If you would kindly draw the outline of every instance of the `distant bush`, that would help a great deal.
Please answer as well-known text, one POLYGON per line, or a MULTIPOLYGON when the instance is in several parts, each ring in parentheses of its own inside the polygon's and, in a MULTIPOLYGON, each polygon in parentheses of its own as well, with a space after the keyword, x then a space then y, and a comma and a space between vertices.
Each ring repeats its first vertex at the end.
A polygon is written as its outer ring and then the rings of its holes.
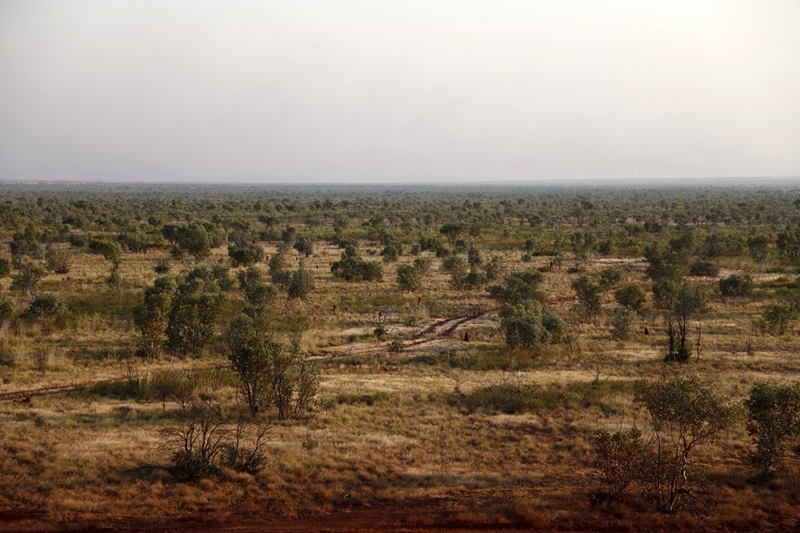
POLYGON ((783 457, 792 440, 800 434, 800 384, 773 384, 762 382, 757 384, 751 389, 745 404, 747 411, 747 430, 756 445, 756 451, 750 454, 751 462, 765 474, 775 467, 783 457))
POLYGON ((719 281, 719 288, 722 295, 728 297, 735 297, 748 296, 752 293, 754 285, 752 278, 749 274, 739 275, 733 274, 719 281))
POLYGON ((535 300, 538 301, 543 301, 543 296, 539 289, 543 277, 541 273, 535 270, 526 270, 528 271, 510 273, 505 277, 503 285, 494 285, 489 287, 488 291, 492 298, 501 303, 505 303, 513 305, 520 304, 535 300))
POLYGON ((268 423, 257 424, 249 423, 241 417, 237 418, 235 425, 229 418, 222 405, 210 399, 197 399, 180 411, 176 419, 162 427, 163 448, 169 457, 169 470, 177 480, 193 481, 217 472, 223 467, 250 473, 256 473, 265 462, 266 435, 270 427, 268 423), (249 439, 251 446, 245 444, 249 439))
POLYGON ((397 268, 397 280, 399 288, 403 291, 410 292, 415 291, 420 289, 422 285, 422 281, 429 269, 430 261, 422 258, 417 258, 412 265, 402 265, 397 268))
POLYGON ((622 499, 627 489, 632 483, 643 480, 643 473, 646 469, 650 461, 648 456, 650 451, 642 437, 641 431, 636 428, 631 428, 626 431, 621 430, 611 433, 605 430, 600 430, 595 433, 592 440, 593 448, 593 464, 599 473, 602 490, 596 497, 602 494, 611 499, 616 500, 622 499))
POLYGON ((67 308, 65 303, 59 296, 52 294, 42 294, 33 299, 33 300, 28 311, 30 315, 36 318, 55 317, 65 312, 67 308))
POLYGON ((790 326, 797 318, 798 313, 796 308, 790 303, 779 302, 767 306, 762 313, 762 318, 765 329, 771 333, 782 335, 787 332, 790 326))
POLYGON ((714 263, 707 261, 698 260, 690 265, 689 274, 696 277, 716 277, 719 273, 719 267, 714 263))
POLYGON ((564 322, 558 317, 552 314, 535 300, 525 304, 512 305, 508 304, 503 306, 500 312, 501 320, 501 327, 505 335, 506 343, 513 349, 521 348, 525 349, 540 348, 547 345, 560 342, 566 329, 564 322))
POLYGON ((88 248, 92 253, 100 255, 109 260, 117 260, 120 256, 120 250, 118 245, 113 241, 106 239, 93 239, 89 244, 88 248))
POLYGON ((612 338, 619 340, 627 340, 630 336, 632 329, 634 323, 638 317, 637 313, 633 310, 624 306, 620 306, 615 309, 612 316, 611 321, 612 330, 611 333, 612 338))
POLYGON ((499 384, 491 385, 477 389, 465 398, 463 404, 466 410, 471 413, 476 411, 499 412, 510 414, 514 414, 532 411, 540 407, 542 403, 539 397, 539 391, 535 386, 504 382, 499 384))
POLYGON ((366 261, 358 257, 346 257, 339 261, 334 262, 331 267, 331 271, 334 277, 340 279, 347 281, 381 281, 383 278, 383 269, 380 263, 376 262, 366 261))
POLYGON ((25 263, 20 266, 16 275, 12 277, 12 282, 10 287, 12 291, 15 291, 21 294, 33 294, 38 292, 39 284, 41 279, 45 273, 44 269, 34 264, 25 263))
POLYGON ((228 246, 228 254, 235 267, 236 266, 250 266, 264 260, 264 251, 262 247, 254 243, 241 242, 237 242, 228 246))
POLYGON ((640 312, 646 300, 646 296, 644 290, 636 284, 629 284, 617 289, 614 293, 615 301, 621 306, 626 307, 636 312, 640 312))
POLYGON ((296 298, 303 299, 315 289, 315 280, 312 272, 301 267, 301 268, 292 272, 287 291, 288 297, 291 299, 296 298))
POLYGON ((540 410, 552 410, 560 408, 577 408, 580 400, 577 394, 555 388, 543 388, 524 383, 512 376, 502 380, 498 383, 481 387, 466 395, 454 393, 448 400, 451 404, 460 406, 463 410, 469 413, 479 412, 512 414, 516 414, 540 410))
POLYGON ((154 270, 157 274, 161 274, 161 275, 169 273, 171 269, 170 263, 168 259, 163 259, 158 262, 154 268, 154 270))

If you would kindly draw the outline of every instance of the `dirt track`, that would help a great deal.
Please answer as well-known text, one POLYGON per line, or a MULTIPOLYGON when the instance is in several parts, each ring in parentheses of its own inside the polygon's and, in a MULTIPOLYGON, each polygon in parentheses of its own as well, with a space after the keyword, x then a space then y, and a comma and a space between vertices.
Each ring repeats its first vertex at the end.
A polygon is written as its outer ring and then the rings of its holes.
MULTIPOLYGON (((479 310, 441 319, 427 326, 413 337, 413 340, 404 343, 404 347, 413 347, 425 344, 452 335, 459 326, 498 310, 498 307, 489 309, 479 310)), ((0 391, 0 401, 6 401, 10 400, 16 403, 29 403, 31 398, 41 396, 74 391, 78 388, 92 385, 106 381, 125 379, 125 374, 111 380, 106 379, 53 386, 11 391, 0 391)), ((348 355, 365 353, 379 349, 374 343, 362 343, 347 345, 348 355)), ((312 359, 325 359, 342 355, 336 350, 326 350, 322 356, 312 357, 312 359)), ((219 366, 213 368, 228 368, 228 365, 219 366)))

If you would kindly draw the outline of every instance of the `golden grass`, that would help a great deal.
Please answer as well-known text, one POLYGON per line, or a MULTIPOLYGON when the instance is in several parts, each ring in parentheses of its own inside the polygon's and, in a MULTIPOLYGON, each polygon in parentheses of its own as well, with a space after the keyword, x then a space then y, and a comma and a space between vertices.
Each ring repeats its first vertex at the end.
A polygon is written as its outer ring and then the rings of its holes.
MULTIPOLYGON (((280 306, 312 316, 311 329, 304 334, 304 346, 322 362, 321 412, 307 421, 277 424, 271 434, 268 464, 256 475, 229 472, 197 483, 175 483, 166 472, 148 467, 165 463, 158 430, 174 406, 106 398, 77 393, 31 397, 30 403, 0 402, 0 508, 21 508, 42 514, 0 525, 15 530, 158 524, 246 522, 263 522, 372 505, 392 505, 436 499, 438 512, 415 517, 421 528, 448 524, 452 527, 640 530, 642 526, 664 530, 790 528, 799 518, 797 455, 788 458, 786 471, 772 486, 751 483, 745 458, 751 444, 741 426, 716 443, 698 449, 694 460, 714 491, 715 507, 707 512, 658 515, 645 500, 591 507, 588 496, 597 486, 590 463, 590 436, 594 430, 645 424, 627 393, 615 393, 577 409, 566 403, 521 414, 486 412, 465 413, 447 400, 511 378, 545 389, 562 392, 581 383, 636 379, 687 370, 717 379, 725 390, 740 399, 756 380, 795 381, 800 371, 800 340, 793 336, 774 337, 754 333, 751 322, 764 303, 755 299, 727 303, 716 299, 708 316, 702 320, 702 354, 683 368, 663 365, 663 325, 655 312, 646 313, 631 340, 621 343, 611 339, 605 318, 582 325, 574 353, 558 347, 519 372, 466 370, 446 363, 451 354, 480 354, 480 349, 503 343, 495 313, 461 325, 450 338, 431 336, 395 355, 371 335, 370 313, 388 302, 394 307, 389 332, 407 340, 437 320, 468 311, 497 306, 483 293, 462 293, 447 286, 448 277, 434 265, 420 293, 401 294, 396 287, 395 264, 384 265, 384 282, 351 285, 331 278, 329 266, 340 250, 318 242, 314 255, 302 261, 315 275, 318 289, 309 300, 280 306), (746 339, 751 339, 755 355, 746 354, 746 339), (351 402, 337 402, 337 395, 350 395, 351 402), (462 342, 464 330, 470 331, 471 343, 462 342), (653 334, 640 333, 646 323, 653 334)), ((131 357, 136 335, 130 322, 98 312, 81 314, 65 328, 23 323, 18 334, 4 333, 17 361, 13 368, 0 367, 3 392, 141 376, 161 368, 206 368, 225 364, 224 354, 212 351, 197 358, 164 357, 148 362, 131 357)), ((105 293, 110 263, 96 255, 74 254, 72 272, 60 277, 48 276, 44 284, 67 294, 105 293)), ((166 253, 126 254, 122 261, 123 291, 140 291, 157 277, 153 269, 166 253)), ((544 290, 557 313, 567 315, 575 302, 568 284, 577 276, 566 272, 571 263, 545 275, 544 290)), ((581 263, 588 274, 613 264, 624 266, 631 281, 644 281, 641 260, 602 260, 581 263)), ((507 254, 511 271, 545 265, 544 257, 523 265, 516 255, 507 254)), ((206 264, 227 260, 225 247, 215 249, 206 264)), ((173 273, 194 267, 194 262, 173 263, 173 273)), ((291 263, 298 266, 301 258, 292 251, 291 263)), ((773 278, 758 274, 757 281, 773 278)))

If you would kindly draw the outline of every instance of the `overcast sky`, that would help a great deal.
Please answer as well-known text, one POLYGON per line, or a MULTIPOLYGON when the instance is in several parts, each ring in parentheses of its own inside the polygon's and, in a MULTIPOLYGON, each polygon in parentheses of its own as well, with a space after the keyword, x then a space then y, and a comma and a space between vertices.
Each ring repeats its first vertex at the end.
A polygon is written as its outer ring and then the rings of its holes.
POLYGON ((0 179, 139 181, 341 182, 472 181, 500 180, 800 176, 800 0, 482 0, 339 0, 231 1, 121 0, 21 1, 0 0, 0 179))

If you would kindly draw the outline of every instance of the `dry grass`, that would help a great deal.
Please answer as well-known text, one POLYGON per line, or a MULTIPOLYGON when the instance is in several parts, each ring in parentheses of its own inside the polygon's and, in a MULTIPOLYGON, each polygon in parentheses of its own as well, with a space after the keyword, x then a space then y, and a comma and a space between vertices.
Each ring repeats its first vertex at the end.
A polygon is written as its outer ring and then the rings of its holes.
MULTIPOLYGON (((665 346, 658 313, 647 313, 629 342, 612 341, 605 318, 582 324, 574 351, 556 347, 517 371, 468 369, 457 357, 486 358, 502 340, 495 314, 459 326, 451 336, 424 338, 425 342, 393 354, 371 335, 370 312, 388 304, 393 310, 390 333, 408 341, 438 319, 496 305, 483 293, 453 291, 435 264, 418 295, 396 292, 395 264, 386 265, 384 282, 354 285, 331 279, 329 266, 340 250, 317 242, 317 252, 303 262, 317 278, 317 290, 309 301, 287 303, 284 308, 313 318, 303 343, 322 362, 321 411, 311 419, 278 425, 272 430, 267 467, 256 475, 228 472, 197 483, 177 483, 156 466, 165 463, 157 431, 176 406, 101 397, 78 391, 50 396, 32 396, 29 403, 0 402, 0 508, 35 512, 0 525, 15 530, 164 525, 239 522, 264 522, 376 505, 437 501, 434 512, 424 505, 414 519, 419 527, 486 528, 513 527, 582 530, 660 530, 733 529, 789 529, 799 523, 797 454, 787 460, 787 470, 769 486, 752 483, 745 458, 751 445, 742 427, 715 444, 699 449, 694 460, 713 491, 714 508, 669 516, 656 513, 645 500, 590 506, 588 496, 597 486, 590 464, 590 436, 595 429, 645 424, 623 383, 682 370, 660 362, 665 346), (463 409, 459 399, 508 378, 536 387, 549 396, 540 408, 518 414, 463 409), (622 383, 619 388, 591 397, 591 383, 622 383), (463 331, 470 331, 471 343, 463 342, 463 331), (646 336, 640 330, 646 324, 653 334, 646 336)), ((85 304, 67 325, 26 324, 4 335, 16 357, 15 367, 0 367, 4 392, 141 376, 161 368, 208 368, 226 363, 218 349, 194 358, 134 359, 135 332, 130 321, 85 304)), ((798 338, 754 334, 750 323, 763 303, 755 299, 732 302, 714 301, 708 317, 703 319, 701 358, 686 365, 688 370, 713 377, 733 396, 741 399, 756 380, 796 381, 800 368, 798 338), (752 355, 745 349, 750 338, 752 355)), ((48 277, 43 284, 77 300, 108 302, 105 280, 111 264, 96 255, 75 254, 70 275, 48 277)), ((127 254, 122 261, 123 293, 138 293, 156 278, 153 268, 166 254, 127 254)), ((569 264, 545 275, 544 291, 559 314, 567 315, 574 303, 569 284, 577 274, 567 274, 569 264)), ((595 272, 611 263, 624 266, 629 281, 644 281, 641 260, 604 260, 581 263, 585 272, 595 272)), ((525 265, 508 254, 510 270, 544 266, 543 257, 525 265)), ((225 261, 227 251, 219 247, 206 262, 225 261)), ((195 263, 173 264, 173 272, 191 268, 195 263)))

